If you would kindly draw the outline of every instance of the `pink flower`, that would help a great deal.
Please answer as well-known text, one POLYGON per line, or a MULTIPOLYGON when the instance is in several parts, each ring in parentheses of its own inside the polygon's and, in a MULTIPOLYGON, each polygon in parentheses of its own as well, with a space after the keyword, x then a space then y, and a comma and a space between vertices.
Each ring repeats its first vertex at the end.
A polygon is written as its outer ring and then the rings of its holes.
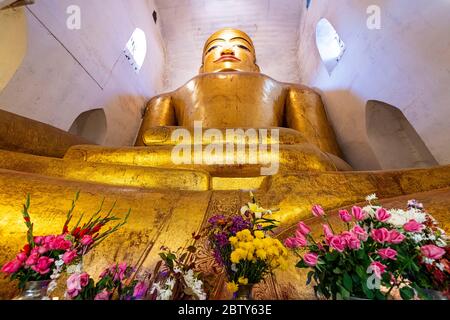
POLYGON ((45 254, 46 252, 50 251, 50 248, 49 248, 45 245, 39 247, 35 247, 38 248, 38 253, 41 255, 45 254))
POLYGON ((390 234, 388 230, 386 228, 382 228, 380 229, 376 229, 372 230, 371 236, 376 242, 383 243, 387 242, 390 238, 390 234))
POLYGON ((95 296, 94 300, 110 300, 110 295, 112 294, 105 290, 95 296))
POLYGON ((405 238, 405 236, 396 230, 392 230, 391 232, 390 230, 389 241, 387 242, 394 244, 400 244, 405 238))
POLYGON ((28 266, 32 266, 36 264, 38 262, 39 258, 40 257, 38 252, 33 252, 32 250, 32 252, 25 262, 26 265, 28 266))
POLYGON ((326 239, 332 238, 334 235, 329 225, 325 224, 323 224, 323 232, 325 236, 326 239))
POLYGON ((339 211, 339 215, 341 219, 341 220, 347 223, 351 221, 352 221, 352 217, 348 211, 346 210, 341 210, 339 211))
POLYGON ((383 208, 378 208, 376 212, 376 217, 378 221, 382 222, 386 222, 392 216, 383 208))
POLYGON ((1 270, 3 273, 12 274, 17 273, 15 272, 19 271, 23 264, 24 263, 18 260, 19 259, 15 259, 10 262, 6 263, 2 268, 1 270))
POLYGON ((318 255, 315 253, 310 252, 310 253, 305 254, 305 256, 303 258, 304 261, 308 266, 313 267, 317 265, 318 261, 318 255))
POLYGON ((298 225, 298 229, 297 230, 304 235, 308 235, 311 231, 310 227, 307 226, 304 222, 300 222, 298 225))
POLYGON ((76 250, 72 250, 70 251, 66 251, 63 255, 62 259, 66 265, 69 265, 77 256, 77 252, 76 250))
POLYGON ((397 260, 397 251, 393 249, 389 248, 385 248, 387 249, 380 249, 379 248, 378 253, 382 259, 386 260, 390 259, 393 260, 397 260))
POLYGON ((422 254, 427 258, 437 260, 443 257, 446 251, 442 248, 438 247, 434 245, 425 245, 420 248, 422 254))
POLYGON ((44 275, 50 272, 50 267, 53 263, 54 261, 55 260, 48 257, 40 257, 36 264, 31 267, 32 269, 33 270, 42 275, 44 275))
POLYGON ((138 300, 143 298, 146 296, 148 289, 149 289, 147 284, 144 282, 139 282, 135 287, 133 293, 133 298, 138 300))
POLYGON ((17 260, 23 263, 27 260, 28 256, 24 252, 20 252, 22 253, 19 253, 16 257, 17 260))
POLYGON ((416 220, 413 219, 411 220, 403 226, 403 229, 407 232, 415 233, 420 232, 421 232, 424 227, 425 226, 421 224, 416 221, 416 220))
POLYGON ((330 240, 330 246, 336 250, 340 252, 343 252, 345 249, 346 244, 345 239, 339 236, 333 236, 330 240))
POLYGON ((59 235, 59 236, 51 238, 45 239, 45 246, 52 250, 69 250, 72 246, 72 245, 71 241, 65 239, 65 235, 59 235))
POLYGON ((375 261, 374 262, 373 261, 367 270, 373 272, 378 279, 381 279, 382 275, 386 270, 387 267, 383 264, 379 262, 375 261))
POLYGON ((361 226, 357 225, 350 231, 357 237, 357 238, 365 242, 366 241, 367 241, 369 235, 368 234, 361 226))
POLYGON ((87 286, 89 282, 89 275, 86 273, 82 273, 80 276, 80 286, 83 288, 87 286))
POLYGON ((297 229, 295 236, 296 240, 302 247, 307 246, 308 242, 307 244, 307 239, 304 234, 300 233, 297 229))
POLYGON ((357 221, 361 221, 365 219, 365 213, 361 208, 357 206, 353 206, 352 209, 352 214, 355 218, 357 221))
POLYGON ((353 250, 359 250, 361 247, 361 242, 354 234, 350 234, 352 235, 350 236, 345 237, 345 240, 348 247, 353 250))
POLYGON ((41 245, 44 239, 44 238, 40 236, 36 236, 35 238, 34 236, 34 243, 37 245, 41 245))
POLYGON ((292 237, 294 238, 290 238, 286 239, 284 243, 287 248, 293 249, 297 248, 304 247, 308 244, 307 243, 306 239, 303 240, 302 238, 292 237))
POLYGON ((325 214, 324 210, 323 209, 320 205, 314 205, 312 209, 313 214, 314 216, 319 218, 324 216, 325 214))
POLYGON ((90 246, 94 241, 92 237, 93 236, 87 235, 85 235, 81 240, 81 244, 84 246, 90 246))

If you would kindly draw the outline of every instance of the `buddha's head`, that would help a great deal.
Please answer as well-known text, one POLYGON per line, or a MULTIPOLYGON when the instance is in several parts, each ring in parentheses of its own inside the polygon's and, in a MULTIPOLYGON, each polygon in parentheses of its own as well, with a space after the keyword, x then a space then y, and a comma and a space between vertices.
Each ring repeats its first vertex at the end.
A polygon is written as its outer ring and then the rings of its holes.
POLYGON ((254 45, 250 37, 242 31, 231 28, 225 28, 216 32, 206 41, 203 52, 203 62, 199 73, 224 72, 230 72, 234 71, 247 72, 260 72, 259 66, 256 63, 256 57, 254 45))

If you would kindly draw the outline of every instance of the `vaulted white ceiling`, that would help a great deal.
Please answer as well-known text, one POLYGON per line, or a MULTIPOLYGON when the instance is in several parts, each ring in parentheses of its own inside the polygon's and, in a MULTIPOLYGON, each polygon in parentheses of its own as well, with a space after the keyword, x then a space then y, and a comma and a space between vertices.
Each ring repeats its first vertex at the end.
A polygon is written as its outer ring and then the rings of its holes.
POLYGON ((201 56, 204 43, 213 32, 223 27, 233 27, 238 28, 248 33, 254 41, 257 52, 257 58, 262 72, 278 80, 288 82, 299 82, 299 76, 297 59, 300 19, 303 1, 299 0, 156 0, 163 37, 166 45, 167 57, 165 80, 165 90, 171 90, 177 88, 197 74, 201 63, 201 56))

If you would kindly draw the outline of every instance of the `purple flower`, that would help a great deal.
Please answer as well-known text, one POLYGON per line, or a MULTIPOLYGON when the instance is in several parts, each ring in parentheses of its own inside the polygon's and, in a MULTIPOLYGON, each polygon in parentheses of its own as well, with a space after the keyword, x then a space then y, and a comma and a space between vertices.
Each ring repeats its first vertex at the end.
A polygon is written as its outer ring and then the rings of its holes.
POLYGON ((218 233, 220 234, 215 234, 215 241, 218 245, 221 249, 222 248, 229 244, 228 236, 224 233, 218 233))
POLYGON ((230 233, 231 231, 232 235, 236 235, 239 232, 245 229, 249 229, 251 228, 251 224, 249 221, 243 220, 245 219, 241 216, 234 216, 232 219, 232 225, 230 228, 230 233))
POLYGON ((218 226, 220 224, 224 224, 222 223, 226 220, 225 216, 221 215, 217 215, 212 217, 208 220, 208 223, 214 226, 218 226))
POLYGON ((147 293, 148 289, 149 289, 146 283, 144 282, 140 282, 135 286, 133 294, 134 299, 138 300, 144 298, 147 293))
POLYGON ((218 264, 223 266, 224 264, 221 254, 219 250, 215 250, 213 251, 213 255, 215 259, 215 260, 218 264))

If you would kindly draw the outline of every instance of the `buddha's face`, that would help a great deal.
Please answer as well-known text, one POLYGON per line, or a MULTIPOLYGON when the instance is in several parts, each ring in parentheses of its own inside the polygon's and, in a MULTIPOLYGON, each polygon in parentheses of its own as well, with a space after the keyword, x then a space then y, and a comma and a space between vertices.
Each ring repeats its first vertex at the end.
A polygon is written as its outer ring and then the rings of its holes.
POLYGON ((199 73, 225 72, 231 72, 235 71, 246 72, 260 72, 259 68, 256 62, 255 50, 252 41, 248 35, 241 31, 234 29, 222 29, 211 36, 207 41, 204 48, 203 57, 203 64, 199 73))

